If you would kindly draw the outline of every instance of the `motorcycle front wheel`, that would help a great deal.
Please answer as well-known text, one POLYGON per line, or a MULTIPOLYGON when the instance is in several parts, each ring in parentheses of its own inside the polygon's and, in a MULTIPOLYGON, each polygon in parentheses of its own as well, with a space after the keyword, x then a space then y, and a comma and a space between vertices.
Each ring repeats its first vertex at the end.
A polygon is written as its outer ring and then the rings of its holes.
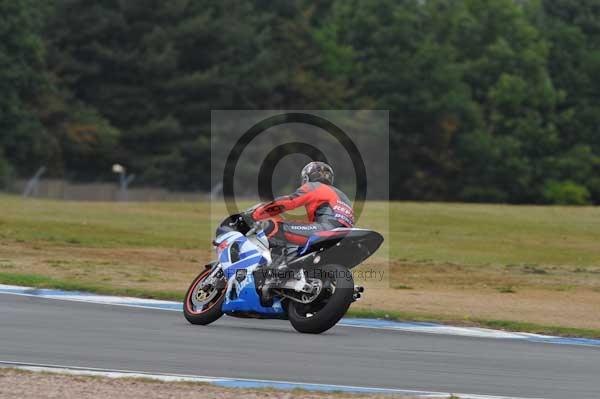
POLYGON ((207 269, 198 275, 193 281, 187 291, 183 305, 184 316, 191 324, 200 325, 207 325, 219 319, 224 314, 221 310, 224 298, 225 289, 216 287, 201 287, 201 283, 207 278, 212 269, 207 269))
POLYGON ((303 333, 319 334, 333 327, 346 313, 350 305, 353 301, 354 287, 354 283, 351 272, 346 267, 339 265, 329 265, 312 269, 306 271, 306 278, 310 279, 314 278, 319 279, 323 282, 323 288, 321 292, 314 301, 307 304, 300 303, 290 300, 287 308, 289 321, 296 330, 303 333))

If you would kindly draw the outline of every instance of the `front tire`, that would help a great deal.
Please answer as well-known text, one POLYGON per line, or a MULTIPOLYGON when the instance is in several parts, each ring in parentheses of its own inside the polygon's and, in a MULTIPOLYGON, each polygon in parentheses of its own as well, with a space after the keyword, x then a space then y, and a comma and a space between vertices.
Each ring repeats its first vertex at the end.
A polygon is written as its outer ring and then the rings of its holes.
MULTIPOLYGON (((199 325, 207 325, 217 320, 224 314, 221 309, 224 300, 225 288, 221 288, 214 296, 214 298, 201 306, 197 306, 198 302, 197 299, 199 294, 206 295, 197 287, 210 273, 212 269, 207 269, 198 275, 193 281, 186 293, 185 300, 183 304, 184 317, 192 324, 199 325)), ((218 290, 218 288, 213 289, 218 290)))
POLYGON ((312 269, 307 271, 307 278, 317 278, 322 280, 324 284, 323 292, 312 302, 308 304, 304 304, 290 300, 288 307, 288 317, 293 327, 298 331, 302 333, 319 334, 333 327, 346 313, 351 303, 353 302, 354 284, 351 272, 346 267, 339 265, 328 265, 321 268, 312 269))

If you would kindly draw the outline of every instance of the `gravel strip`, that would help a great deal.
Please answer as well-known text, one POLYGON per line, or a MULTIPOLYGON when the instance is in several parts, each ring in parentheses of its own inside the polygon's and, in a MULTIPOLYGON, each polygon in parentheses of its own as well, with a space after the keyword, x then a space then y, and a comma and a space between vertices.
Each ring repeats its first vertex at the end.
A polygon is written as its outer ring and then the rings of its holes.
POLYGON ((294 399, 298 398, 313 399, 336 399, 347 398, 358 399, 362 398, 377 399, 399 397, 388 395, 360 395, 340 393, 318 393, 299 390, 289 391, 283 391, 267 389, 237 389, 223 388, 201 383, 177 382, 162 382, 144 379, 77 376, 62 374, 33 372, 11 369, 0 369, 0 399, 26 398, 69 399, 73 398, 82 399, 94 398, 159 399, 177 399, 204 398, 227 399, 247 398, 252 399, 294 399))

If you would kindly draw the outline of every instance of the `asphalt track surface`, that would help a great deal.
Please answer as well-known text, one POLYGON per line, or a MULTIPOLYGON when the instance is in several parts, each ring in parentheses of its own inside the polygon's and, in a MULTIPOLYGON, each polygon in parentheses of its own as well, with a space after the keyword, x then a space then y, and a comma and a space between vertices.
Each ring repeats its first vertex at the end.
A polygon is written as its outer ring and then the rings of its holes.
POLYGON ((508 396, 556 398, 600 398, 600 348, 527 342, 523 341, 424 334, 339 326, 322 335, 315 336, 296 333, 287 321, 248 320, 224 317, 209 327, 192 326, 177 312, 62 301, 10 295, 0 295, 0 360, 78 367, 102 368, 223 377, 263 379, 317 383, 508 396))

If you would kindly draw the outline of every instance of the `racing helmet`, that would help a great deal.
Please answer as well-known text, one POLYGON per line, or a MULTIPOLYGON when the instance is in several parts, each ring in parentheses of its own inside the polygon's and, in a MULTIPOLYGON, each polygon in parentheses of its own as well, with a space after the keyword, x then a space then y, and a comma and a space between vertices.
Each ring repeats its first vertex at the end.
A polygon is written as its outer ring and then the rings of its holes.
POLYGON ((301 174, 302 185, 309 182, 319 182, 331 185, 333 184, 334 177, 334 173, 332 167, 327 164, 323 162, 314 161, 309 163, 302 169, 301 174))

